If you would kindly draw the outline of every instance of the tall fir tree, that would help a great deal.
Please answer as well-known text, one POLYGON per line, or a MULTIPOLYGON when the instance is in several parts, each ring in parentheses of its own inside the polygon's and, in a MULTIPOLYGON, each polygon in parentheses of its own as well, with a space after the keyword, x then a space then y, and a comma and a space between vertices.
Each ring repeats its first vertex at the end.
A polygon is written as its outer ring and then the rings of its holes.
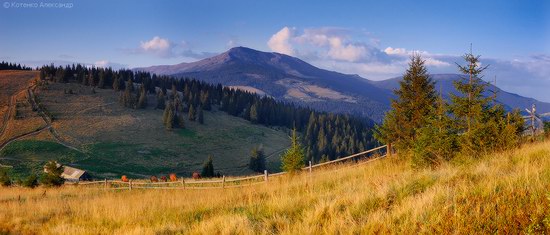
POLYGON ((261 146, 257 147, 254 147, 251 151, 251 153, 249 165, 249 169, 254 170, 252 171, 263 173, 266 168, 266 166, 265 155, 261 146))
POLYGON ((202 106, 199 106, 198 111, 198 121, 200 124, 204 124, 204 115, 202 106))
POLYGON ((204 163, 203 168, 201 174, 202 177, 214 177, 215 173, 214 172, 213 159, 211 155, 210 154, 206 162, 204 163))
POLYGON ((416 130, 428 124, 427 118, 434 116, 433 111, 435 110, 437 94, 434 88, 434 83, 429 76, 425 64, 425 60, 421 58, 420 54, 413 54, 408 68, 403 76, 403 80, 400 83, 400 88, 394 92, 398 98, 391 101, 391 110, 387 113, 381 126, 377 126, 375 132, 375 136, 380 142, 387 143, 393 143, 395 147, 398 151, 408 151, 412 149, 417 134, 416 130))

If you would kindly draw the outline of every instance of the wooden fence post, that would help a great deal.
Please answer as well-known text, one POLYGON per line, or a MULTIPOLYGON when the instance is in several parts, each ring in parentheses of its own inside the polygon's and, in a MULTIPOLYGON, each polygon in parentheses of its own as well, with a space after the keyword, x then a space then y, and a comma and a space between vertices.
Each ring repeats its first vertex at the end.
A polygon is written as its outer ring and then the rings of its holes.
POLYGON ((392 146, 391 142, 387 144, 387 156, 391 157, 392 155, 392 146))
POLYGON ((222 188, 225 188, 225 175, 223 175, 222 180, 222 188))
POLYGON ((266 181, 267 183, 268 179, 268 174, 267 170, 264 170, 264 181, 266 181))
POLYGON ((129 190, 132 190, 132 180, 130 179, 128 183, 130 184, 128 184, 129 186, 129 190))
POLYGON ((181 181, 182 186, 185 190, 185 182, 183 177, 182 176, 181 181))

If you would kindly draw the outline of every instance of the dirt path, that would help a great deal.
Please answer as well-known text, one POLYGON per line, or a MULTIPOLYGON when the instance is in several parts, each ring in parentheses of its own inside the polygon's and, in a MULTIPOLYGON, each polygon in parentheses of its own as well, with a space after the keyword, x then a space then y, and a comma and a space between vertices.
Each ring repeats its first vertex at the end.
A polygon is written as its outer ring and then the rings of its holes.
POLYGON ((3 118, 3 124, 0 130, 0 137, 3 135, 5 130, 6 130, 9 120, 11 116, 11 114, 12 106, 14 105, 16 97, 16 95, 12 95, 14 96, 11 96, 8 104, 8 109, 3 118))
POLYGON ((34 87, 26 89, 30 98, 31 104, 34 107, 36 107, 38 114, 42 117, 43 121, 47 124, 46 129, 47 127, 54 138, 55 138, 56 142, 66 147, 79 152, 86 155, 87 156, 88 155, 79 149, 70 145, 63 140, 62 139, 58 132, 53 128, 51 124, 52 122, 50 118, 45 113, 36 102, 34 94, 34 91, 32 91, 36 88, 34 87))

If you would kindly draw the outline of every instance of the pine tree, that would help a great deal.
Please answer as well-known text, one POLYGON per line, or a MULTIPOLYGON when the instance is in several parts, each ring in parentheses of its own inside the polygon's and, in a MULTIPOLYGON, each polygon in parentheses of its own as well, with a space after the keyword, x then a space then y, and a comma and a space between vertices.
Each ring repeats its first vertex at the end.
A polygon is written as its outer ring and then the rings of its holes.
POLYGON ((99 77, 98 88, 103 89, 105 85, 105 71, 102 69, 99 73, 99 77))
POLYGON ((305 158, 303 147, 301 146, 300 142, 296 133, 296 128, 294 128, 292 132, 291 141, 291 146, 283 155, 281 159, 283 171, 291 172, 295 172, 300 170, 304 166, 304 162, 305 158))
POLYGON ((196 119, 196 112, 193 104, 191 104, 189 109, 188 118, 191 121, 195 121, 196 119))
POLYGON ((461 133, 459 141, 462 153, 473 154, 482 151, 488 150, 490 140, 495 133, 491 134, 490 125, 494 125, 494 123, 486 123, 490 107, 489 105, 494 97, 484 97, 483 94, 488 84, 482 80, 482 72, 489 66, 482 67, 479 58, 481 56, 474 56, 471 52, 464 55, 463 57, 467 64, 464 66, 457 64, 460 71, 464 74, 459 81, 454 82, 455 89, 460 93, 457 95, 451 93, 451 98, 452 102, 451 109, 452 114, 455 119, 455 128, 461 133))
POLYGON ((157 102, 156 109, 165 109, 165 96, 164 92, 160 91, 157 96, 157 102))
POLYGON ((257 147, 255 147, 251 150, 251 154, 250 158, 249 167, 252 171, 263 173, 266 168, 265 155, 261 146, 257 147))
POLYGON ((113 80, 113 90, 117 92, 120 91, 120 81, 119 76, 116 76, 116 73, 113 80))
POLYGON ((140 87, 140 91, 139 95, 138 104, 137 103, 138 108, 143 109, 147 107, 147 91, 146 91, 144 86, 142 84, 140 87))
POLYGON ((169 102, 165 107, 163 115, 163 122, 166 128, 166 129, 170 130, 173 128, 174 118, 174 113, 171 102, 169 102))
POLYGON ((255 124, 258 123, 258 103, 256 102, 254 102, 254 105, 253 103, 250 109, 250 121, 255 124))
POLYGON ((397 97, 397 99, 391 101, 391 110, 387 113, 381 126, 377 126, 375 132, 375 136, 380 142, 387 143, 392 142, 398 151, 407 151, 411 149, 417 135, 416 131, 427 124, 426 118, 433 116, 433 112, 437 96, 434 87, 434 83, 429 76, 425 63, 419 54, 413 54, 409 63, 409 67, 405 73, 401 82, 399 90, 394 91, 397 97))
POLYGON ((201 174, 202 177, 214 177, 214 171, 213 160, 211 155, 209 155, 208 160, 204 163, 201 174))
POLYGON ((449 160, 453 158, 458 148, 458 144, 457 140, 458 136, 453 124, 453 120, 448 115, 448 106, 440 95, 437 101, 437 108, 434 116, 429 116, 427 119, 427 124, 417 130, 417 137, 414 143, 413 150, 413 155, 412 162, 415 167, 438 166, 444 161, 449 160))
POLYGON ((199 106, 198 111, 198 121, 200 124, 204 124, 204 115, 202 106, 199 106))

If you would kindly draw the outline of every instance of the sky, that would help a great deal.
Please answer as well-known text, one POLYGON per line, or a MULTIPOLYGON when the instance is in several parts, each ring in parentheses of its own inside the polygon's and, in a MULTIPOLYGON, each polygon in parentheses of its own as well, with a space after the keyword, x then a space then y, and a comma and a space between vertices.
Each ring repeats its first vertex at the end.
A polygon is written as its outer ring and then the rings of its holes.
POLYGON ((272 51, 294 56, 321 68, 358 75, 371 80, 381 80, 402 75, 406 68, 409 56, 415 51, 424 57, 430 73, 457 73, 456 63, 463 63, 460 56, 472 49, 474 54, 481 55, 482 63, 491 65, 484 76, 487 81, 495 81, 504 90, 550 102, 550 2, 541 0, 479 1, 345 1, 279 1, 256 0, 252 1, 227 0, 221 1, 86 1, 0 1, 0 60, 22 63, 33 66, 51 62, 62 64, 76 62, 99 66, 111 66, 115 68, 127 68, 195 61, 221 53, 235 46, 244 46, 263 51, 272 51))

